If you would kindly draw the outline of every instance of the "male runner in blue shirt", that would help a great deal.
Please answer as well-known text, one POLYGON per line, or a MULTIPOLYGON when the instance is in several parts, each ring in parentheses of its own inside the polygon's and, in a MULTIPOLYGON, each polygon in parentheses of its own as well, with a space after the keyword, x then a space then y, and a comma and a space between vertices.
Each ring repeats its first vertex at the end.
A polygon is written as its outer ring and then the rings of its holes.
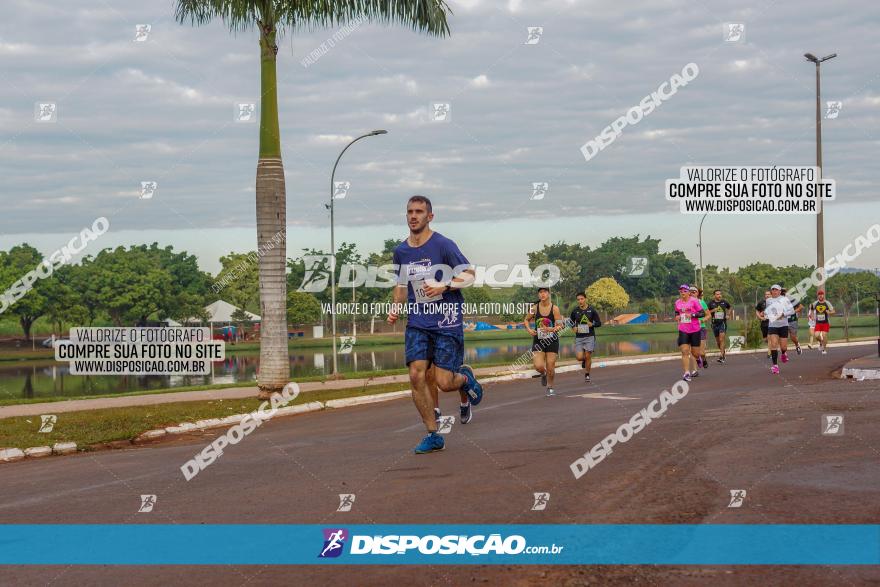
POLYGON ((472 418, 471 406, 479 404, 482 398, 482 387, 477 381, 471 367, 463 364, 464 347, 462 305, 464 300, 461 289, 473 282, 475 271, 453 241, 431 230, 429 224, 434 218, 430 199, 416 194, 407 202, 407 220, 410 231, 409 237, 398 245, 393 254, 393 262, 398 268, 398 279, 393 296, 394 304, 387 320, 393 324, 399 317, 398 307, 406 298, 408 302, 408 315, 405 336, 405 354, 412 387, 412 398, 429 433, 413 451, 418 454, 444 450, 444 438, 437 433, 438 424, 434 414, 434 403, 426 377, 427 370, 433 366, 433 378, 441 391, 460 391, 461 422, 466 423, 472 418))

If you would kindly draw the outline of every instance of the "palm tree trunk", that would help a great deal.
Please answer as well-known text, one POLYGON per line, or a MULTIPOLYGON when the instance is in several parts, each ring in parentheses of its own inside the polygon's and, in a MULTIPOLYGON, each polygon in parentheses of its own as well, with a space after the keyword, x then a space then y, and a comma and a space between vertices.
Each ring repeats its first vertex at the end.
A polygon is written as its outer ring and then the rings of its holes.
POLYGON ((261 94, 260 147, 256 178, 256 205, 258 240, 258 251, 265 252, 259 259, 259 284, 261 313, 260 360, 258 379, 259 397, 266 400, 273 392, 280 391, 289 380, 290 372, 288 358, 286 312, 286 196, 283 165, 281 155, 277 97, 275 23, 260 23, 261 69, 261 94), (273 247, 267 245, 274 240, 280 244, 273 247))

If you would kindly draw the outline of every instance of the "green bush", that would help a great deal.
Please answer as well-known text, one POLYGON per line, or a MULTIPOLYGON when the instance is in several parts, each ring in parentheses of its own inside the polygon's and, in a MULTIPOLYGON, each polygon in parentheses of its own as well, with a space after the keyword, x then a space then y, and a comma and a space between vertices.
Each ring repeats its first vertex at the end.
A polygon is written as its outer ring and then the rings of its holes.
POLYGON ((763 339, 760 327, 760 321, 756 319, 749 319, 744 325, 743 330, 743 334, 745 337, 745 348, 760 348, 763 343, 763 339))

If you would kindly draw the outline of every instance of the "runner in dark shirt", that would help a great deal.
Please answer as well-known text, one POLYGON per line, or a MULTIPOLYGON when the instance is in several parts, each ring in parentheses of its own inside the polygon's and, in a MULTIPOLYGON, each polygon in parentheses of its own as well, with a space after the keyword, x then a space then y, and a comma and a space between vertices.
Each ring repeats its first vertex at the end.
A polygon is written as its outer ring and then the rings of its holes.
POLYGON ((725 345, 728 315, 732 307, 730 303, 723 299, 721 290, 716 289, 713 293, 713 298, 707 304, 711 320, 712 330, 717 344, 720 351, 720 356, 717 360, 718 363, 724 364, 726 359, 726 350, 725 345))
POLYGON ((584 376, 587 383, 591 382, 590 373, 592 354, 595 349, 595 329, 601 326, 600 316, 596 310, 587 304, 585 293, 578 293, 576 297, 578 306, 573 309, 570 318, 571 326, 575 332, 575 348, 576 358, 581 361, 581 366, 585 371, 584 376))

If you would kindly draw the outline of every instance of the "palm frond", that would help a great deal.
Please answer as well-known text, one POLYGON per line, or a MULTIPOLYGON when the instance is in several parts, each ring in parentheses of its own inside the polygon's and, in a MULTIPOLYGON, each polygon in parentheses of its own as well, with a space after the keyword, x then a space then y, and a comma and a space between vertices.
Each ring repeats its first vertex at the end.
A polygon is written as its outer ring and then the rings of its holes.
POLYGON ((361 20, 381 24, 397 24, 409 27, 415 31, 437 36, 446 36, 450 33, 447 18, 452 12, 445 0, 178 0, 174 16, 178 22, 202 25, 218 18, 233 31, 247 30, 255 26, 258 21, 275 24, 279 29, 316 28, 336 26, 361 20))

